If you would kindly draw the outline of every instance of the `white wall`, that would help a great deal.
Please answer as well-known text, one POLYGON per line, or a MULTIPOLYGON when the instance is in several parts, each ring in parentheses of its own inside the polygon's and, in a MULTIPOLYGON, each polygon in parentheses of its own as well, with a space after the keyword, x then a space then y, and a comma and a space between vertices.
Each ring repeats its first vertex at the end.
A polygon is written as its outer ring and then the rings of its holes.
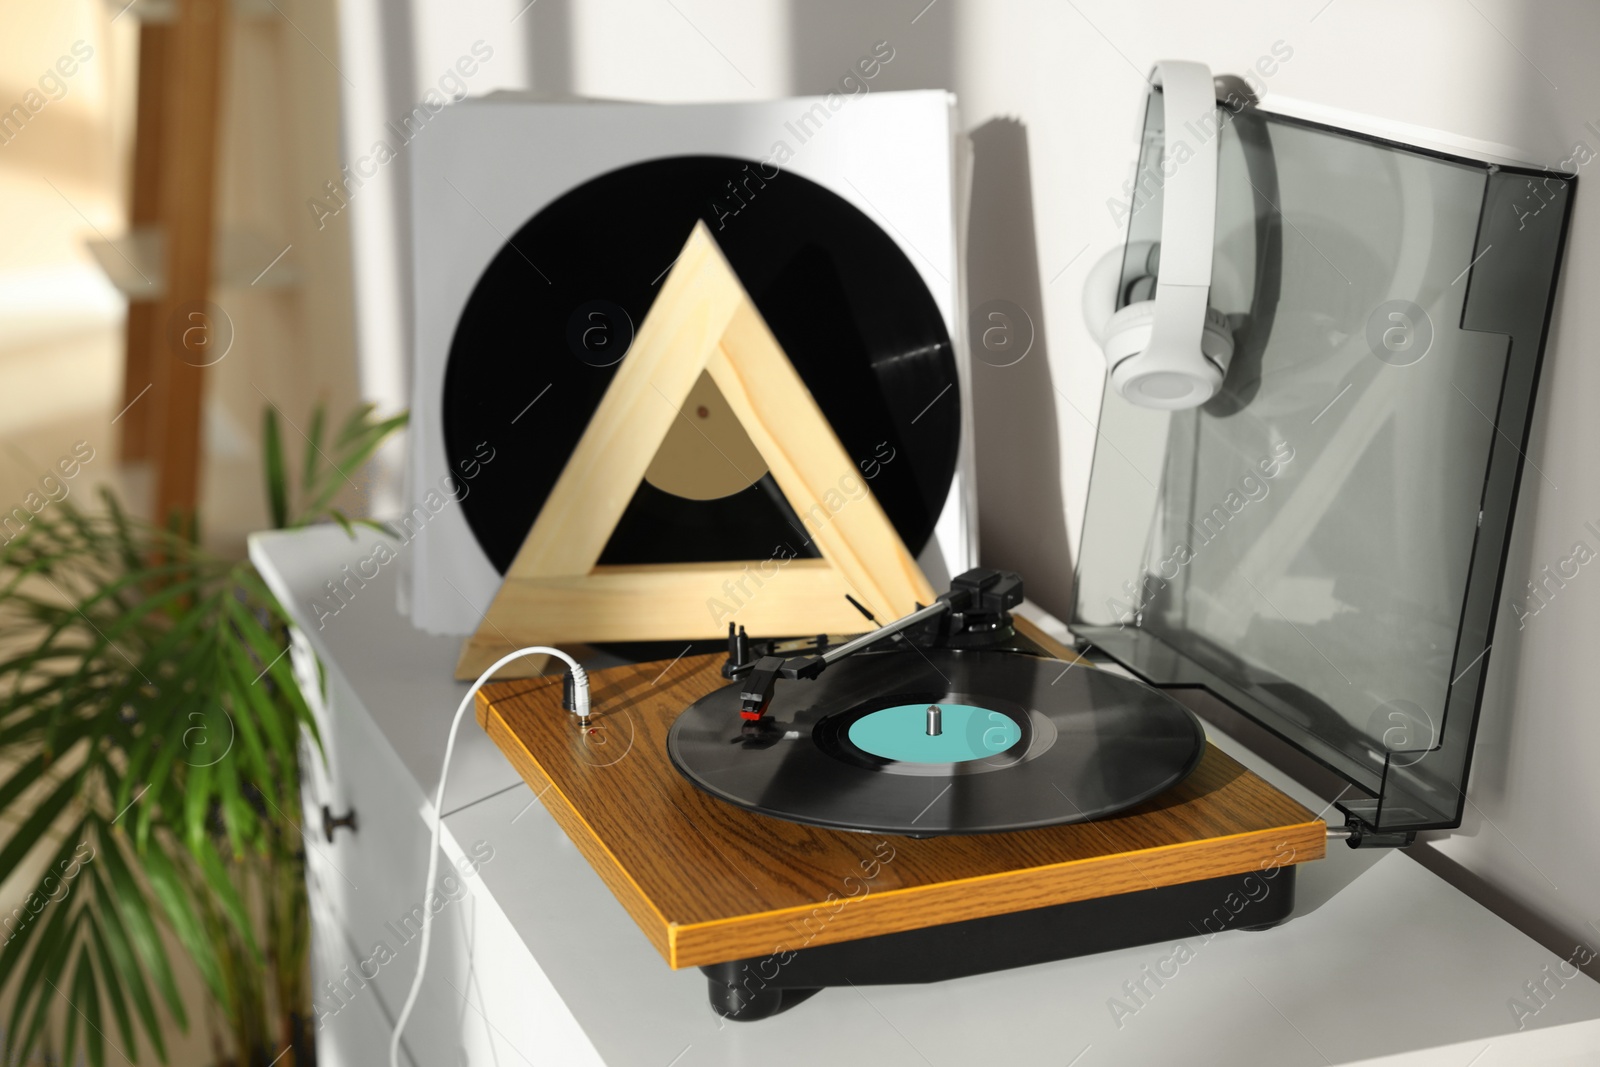
MULTIPOLYGON (((1239 0, 1201 5, 1179 0, 970 0, 797 0, 792 6, 777 0, 540 0, 518 16, 521 0, 343 0, 346 144, 365 152, 371 128, 410 109, 444 66, 481 37, 497 50, 472 91, 503 85, 657 100, 734 99, 823 90, 880 39, 897 50, 877 88, 954 88, 974 142, 974 190, 968 260, 970 306, 1001 299, 1023 310, 1036 328, 1035 348, 1014 368, 975 367, 982 536, 986 561, 1023 569, 1035 600, 1062 614, 1069 608, 1072 553, 1082 518, 1104 364, 1082 328, 1078 297, 1082 278, 1099 253, 1121 238, 1106 206, 1128 174, 1145 73, 1159 57, 1199 59, 1219 72, 1244 72, 1281 40, 1294 52, 1267 80, 1266 104, 1284 95, 1512 147, 1520 158, 1554 165, 1581 139, 1600 153, 1600 77, 1600 6, 1585 3, 1425 0, 1401 5, 1370 0, 1239 0)), ((1600 817, 1600 725, 1586 671, 1600 627, 1600 576, 1587 569, 1521 632, 1508 610, 1496 635, 1466 824, 1437 846, 1573 939, 1600 940, 1600 851, 1593 844, 1600 817)), ((1591 468, 1600 447, 1600 368, 1585 339, 1600 334, 1600 302, 1585 299, 1600 273, 1600 223, 1584 173, 1576 202, 1562 290, 1529 456, 1551 480, 1525 479, 1507 579, 1513 590, 1580 540, 1600 549, 1585 523, 1600 517, 1591 468)), ((383 171, 353 207, 364 379, 375 397, 404 403, 405 174, 399 166, 383 171)))

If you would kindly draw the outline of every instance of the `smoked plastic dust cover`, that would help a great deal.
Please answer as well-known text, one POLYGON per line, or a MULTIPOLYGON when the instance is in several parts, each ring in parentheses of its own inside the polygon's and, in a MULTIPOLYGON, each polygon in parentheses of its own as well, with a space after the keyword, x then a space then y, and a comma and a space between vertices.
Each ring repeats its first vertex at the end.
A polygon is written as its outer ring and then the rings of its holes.
MULTIPOLYGON (((1169 413, 1140 408, 1105 390, 1078 566, 1072 631, 1154 685, 1204 687, 1349 781, 1338 807, 1376 831, 1456 827, 1495 627, 1514 626, 1527 590, 1500 588, 1518 487, 1544 477, 1525 451, 1575 178, 1547 171, 1445 154, 1246 107, 1215 122, 1186 121, 1181 136, 1221 138, 1212 304, 1232 325, 1236 349, 1222 392, 1198 409, 1169 413)), ((1155 92, 1147 111, 1139 168, 1128 203, 1128 242, 1117 306, 1149 297, 1159 271, 1162 174, 1185 160, 1164 158, 1163 98, 1155 92)))

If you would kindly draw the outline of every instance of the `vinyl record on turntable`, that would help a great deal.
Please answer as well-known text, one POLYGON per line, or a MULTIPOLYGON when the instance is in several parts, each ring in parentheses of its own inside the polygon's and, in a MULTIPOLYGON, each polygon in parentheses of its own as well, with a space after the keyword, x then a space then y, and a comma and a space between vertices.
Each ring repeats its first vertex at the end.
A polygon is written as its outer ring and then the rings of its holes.
POLYGON ((779 688, 770 705, 771 727, 746 737, 736 685, 720 689, 688 707, 671 726, 667 748, 675 767, 697 786, 739 807, 788 820, 839 829, 923 836, 988 833, 1086 821, 1129 808, 1177 784, 1197 766, 1206 746, 1203 729, 1193 714, 1166 695, 1110 673, 1014 652, 931 650, 860 655, 837 663, 813 681, 792 681, 779 688))
MULTIPOLYGON (((709 155, 644 161, 591 179, 552 202, 516 231, 485 270, 458 320, 444 380, 443 429, 448 454, 469 454, 488 426, 500 426, 494 463, 484 465, 461 508, 488 559, 502 574, 511 563, 612 378, 691 227, 704 218, 730 263, 911 553, 919 552, 932 533, 956 469, 961 423, 956 362, 941 313, 912 263, 880 226, 835 193, 804 177, 753 161, 709 155), (529 405, 548 390, 551 402, 529 405)), ((704 562, 817 553, 714 383, 702 376, 602 554, 601 564, 704 562)))

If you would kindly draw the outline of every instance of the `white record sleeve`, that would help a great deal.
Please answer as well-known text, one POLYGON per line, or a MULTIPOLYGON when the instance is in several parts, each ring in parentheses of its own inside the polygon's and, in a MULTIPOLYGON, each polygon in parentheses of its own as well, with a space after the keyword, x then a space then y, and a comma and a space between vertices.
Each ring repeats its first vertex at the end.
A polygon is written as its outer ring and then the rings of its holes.
POLYGON ((478 544, 461 508, 448 498, 436 512, 423 503, 452 477, 444 445, 442 397, 447 361, 459 318, 483 272, 513 234, 545 206, 590 179, 634 163, 685 155, 718 155, 766 161, 818 183, 856 207, 888 234, 920 275, 941 314, 954 349, 961 399, 959 459, 949 495, 919 561, 935 589, 977 561, 969 364, 961 311, 956 172, 957 130, 954 96, 941 90, 784 99, 764 102, 669 105, 596 102, 548 103, 510 92, 469 99, 445 109, 416 143, 412 160, 414 347, 406 514, 423 507, 425 520, 402 554, 402 607, 427 632, 466 635, 474 632, 502 580, 478 544))

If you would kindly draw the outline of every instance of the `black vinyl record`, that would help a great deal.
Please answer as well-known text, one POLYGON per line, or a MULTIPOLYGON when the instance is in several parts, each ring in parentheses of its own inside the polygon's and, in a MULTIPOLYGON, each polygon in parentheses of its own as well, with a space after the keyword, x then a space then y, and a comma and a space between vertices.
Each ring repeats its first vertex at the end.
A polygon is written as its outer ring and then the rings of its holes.
MULTIPOLYGON (((729 158, 696 156, 659 159, 622 168, 579 185, 540 211, 515 233, 482 274, 460 317, 451 347, 443 391, 444 440, 451 471, 474 472, 461 506, 476 539, 496 569, 505 573, 585 428, 695 222, 703 219, 858 468, 856 475, 871 490, 913 555, 922 550, 947 499, 957 460, 960 428, 959 388, 951 343, 938 307, 912 264, 880 226, 842 198, 808 179, 762 164, 729 158)), ((601 557, 600 563, 698 562, 817 555, 804 524, 786 504, 769 474, 759 474, 717 498, 688 498, 647 481, 639 485, 601 557)))
POLYGON ((668 732, 668 752, 676 768, 696 786, 739 807, 791 821, 839 829, 921 836, 999 832, 1085 821, 1131 807, 1177 784, 1197 766, 1206 746, 1203 728, 1192 713, 1166 695, 1104 671, 1023 654, 993 651, 912 650, 859 655, 831 665, 817 680, 782 680, 767 711, 772 723, 748 737, 739 714, 739 684, 718 690, 685 709, 668 732), (933 708, 941 709, 937 737, 929 720, 933 708))

